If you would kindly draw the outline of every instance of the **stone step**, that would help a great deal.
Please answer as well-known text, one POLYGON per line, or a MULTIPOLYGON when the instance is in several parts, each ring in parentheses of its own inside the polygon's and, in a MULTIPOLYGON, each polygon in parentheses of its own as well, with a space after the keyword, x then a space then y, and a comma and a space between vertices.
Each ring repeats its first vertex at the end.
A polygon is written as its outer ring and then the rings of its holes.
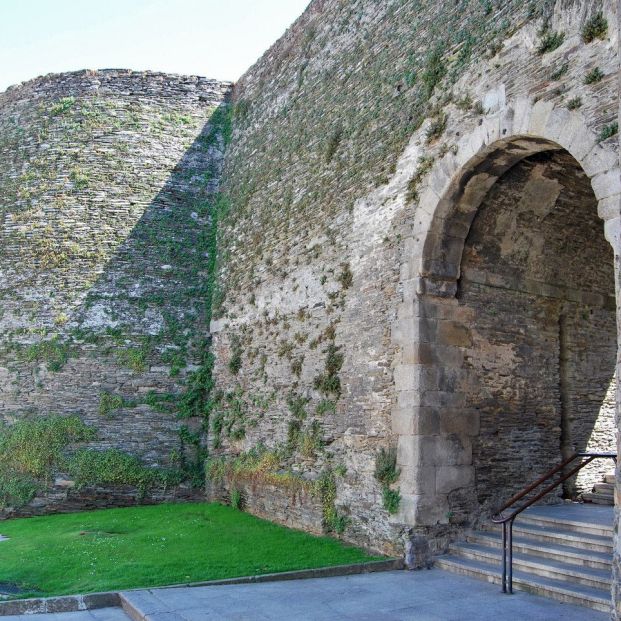
POLYGON ((594 485, 593 491, 596 493, 608 494, 613 497, 614 491, 614 484, 608 483, 598 483, 594 485))
MULTIPOLYGON (((513 560, 514 571, 520 571, 540 577, 563 581, 569 583, 605 590, 610 588, 612 580, 610 569, 595 569, 587 567, 581 567, 563 562, 534 556, 517 552, 514 547, 513 560)), ((461 543, 450 546, 449 551, 452 556, 488 563, 497 568, 501 568, 502 560, 501 550, 474 543, 461 543)))
MULTIPOLYGON (((557 601, 585 606, 597 610, 608 613, 611 609, 609 590, 590 587, 583 585, 532 575, 519 570, 513 572, 513 587, 517 590, 521 590, 551 598, 557 601)), ((472 576, 496 584, 501 584, 501 567, 497 565, 456 556, 444 555, 436 559, 435 563, 436 567, 459 574, 472 576)))
POLYGON ((542 526, 551 530, 560 530, 576 532, 583 534, 612 537, 613 533, 613 525, 593 522, 588 522, 565 518, 557 516, 539 514, 525 511, 516 519, 516 524, 531 526, 542 526))
POLYGON ((615 483, 616 478, 614 473, 610 473, 612 474, 607 474, 604 476, 604 480, 606 483, 613 484, 615 483))
POLYGON ((585 502, 602 505, 613 506, 614 504, 614 496, 609 494, 595 493, 593 492, 583 493, 582 498, 585 502))
MULTIPOLYGON (((590 551, 607 553, 611 555, 613 550, 613 541, 611 535, 597 535, 583 534, 578 532, 561 529, 550 529, 549 527, 529 524, 523 524, 518 520, 514 523, 513 532, 514 537, 524 537, 534 541, 562 545, 569 545, 573 547, 590 551)), ((486 532, 501 533, 501 529, 500 525, 491 524, 486 527, 486 532)))
MULTIPOLYGON (((513 536, 513 548, 515 552, 567 563, 573 565, 611 571, 612 559, 610 552, 596 552, 589 548, 577 548, 569 545, 547 542, 543 542, 525 537, 519 537, 513 536)), ((468 542, 482 545, 496 549, 502 549, 502 535, 498 532, 474 532, 466 538, 468 542)))

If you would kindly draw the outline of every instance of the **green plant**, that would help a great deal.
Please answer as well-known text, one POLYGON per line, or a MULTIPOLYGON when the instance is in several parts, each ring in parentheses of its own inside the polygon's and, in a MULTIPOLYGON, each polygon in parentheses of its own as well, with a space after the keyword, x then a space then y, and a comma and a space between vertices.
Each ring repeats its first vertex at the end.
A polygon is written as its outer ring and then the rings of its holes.
POLYGON ((307 415, 306 407, 311 399, 303 395, 297 395, 293 393, 290 393, 287 399, 287 404, 289 409, 291 413, 296 419, 301 420, 306 419, 307 415))
POLYGON ((433 119, 428 128, 426 132, 426 141, 428 145, 440 137, 445 131, 448 119, 448 115, 444 113, 441 113, 433 119))
POLYGON ((343 135, 343 129, 341 125, 338 125, 331 134, 326 146, 325 159, 325 163, 330 163, 332 160, 337 150, 343 135))
POLYGON ((443 58, 443 48, 438 46, 433 50, 431 51, 427 57, 424 70, 421 77, 423 83, 425 88, 425 94, 428 99, 432 95, 436 87, 445 75, 447 70, 443 58))
POLYGON ((59 372, 64 366, 69 358, 71 351, 68 345, 62 342, 58 336, 31 345, 25 350, 24 357, 27 362, 45 362, 47 369, 52 372, 59 372))
POLYGON ((315 482, 314 487, 314 492, 320 499, 322 504, 323 522, 324 529, 328 532, 334 532, 341 535, 349 525, 349 519, 345 516, 339 513, 336 508, 336 504, 337 491, 335 475, 334 471, 330 468, 326 468, 315 482))
POLYGON ((353 283, 353 273, 351 270, 349 263, 345 262, 341 264, 341 272, 338 277, 338 281, 339 281, 343 289, 347 289, 351 287, 353 283))
POLYGON ((241 491, 234 486, 230 491, 230 503, 233 508, 240 511, 243 510, 243 497, 241 491))
POLYGON ((296 377, 300 378, 303 368, 304 356, 300 356, 291 360, 291 371, 296 377))
POLYGON ((27 419, 19 420, 11 425, 0 425, 0 495, 6 499, 28 501, 32 491, 41 483, 47 483, 51 478, 55 470, 64 467, 67 462, 66 450, 70 445, 95 439, 95 431, 86 425, 76 416, 63 417, 59 416, 49 416, 31 420, 27 419))
POLYGON ((338 374, 344 362, 344 357, 340 350, 341 348, 333 343, 330 343, 324 351, 327 354, 325 359, 324 372, 314 378, 314 387, 325 395, 333 394, 339 396, 341 391, 341 382, 338 374))
POLYGON ((75 168, 71 170, 69 177, 73 184, 76 189, 82 189, 86 188, 89 184, 89 174, 78 168, 75 168))
POLYGON ((565 34, 561 32, 554 32, 547 29, 540 33, 540 41, 537 50, 538 54, 541 55, 553 51, 562 45, 565 38, 565 34))
POLYGON ((51 107, 49 112, 51 116, 57 116, 63 114, 69 110, 73 107, 75 103, 75 98, 72 96, 61 98, 54 103, 51 107))
POLYGON ((604 78, 604 74, 599 67, 596 67, 590 71, 585 77, 584 84, 588 85, 600 82, 604 78))
POLYGON ((40 484, 31 477, 20 475, 7 475, 0 473, 0 508, 9 507, 21 507, 26 505, 33 499, 40 488, 40 484))
POLYGON ((406 196, 406 200, 413 201, 418 199, 418 187, 423 178, 431 169, 435 159, 431 156, 422 156, 419 157, 417 170, 415 174, 408 183, 406 196))
POLYGON ((242 367, 242 357, 243 351, 239 337, 237 335, 233 335, 231 339, 231 357, 228 363, 228 367, 230 371, 233 375, 237 375, 242 367))
POLYGON ((99 409, 98 407, 99 414, 107 418, 113 410, 120 409, 123 405, 123 398, 119 395, 115 395, 111 393, 106 392, 100 393, 99 409))
POLYGON ((608 23, 601 11, 600 11, 588 20, 582 30, 582 38, 584 42, 588 44, 596 39, 605 39, 606 35, 607 35, 608 23))
POLYGON ((387 486, 383 486, 382 489, 382 495, 383 505, 386 510, 391 514, 397 513, 400 505, 401 497, 399 490, 394 490, 387 486))
POLYGON ((146 369, 146 358, 145 351, 141 348, 124 348, 126 349, 121 349, 116 352, 116 357, 120 364, 127 367, 136 373, 143 373, 146 369))
POLYGON ((388 449, 381 448, 376 457, 374 476, 381 483, 388 485, 395 483, 399 476, 399 471, 396 466, 397 456, 396 449, 392 448, 388 449))
POLYGON ((550 77, 551 80, 555 81, 559 80, 562 76, 566 74, 569 69, 569 65, 568 63, 564 63, 564 64, 552 73, 550 77))
POLYGON ((617 134, 618 132, 618 123, 616 121, 612 123, 603 127, 600 132, 598 136, 598 142, 601 142, 617 134))
POLYGON ((455 101, 455 104, 457 108, 463 111, 467 111, 471 109, 473 105, 472 97, 468 93, 461 98, 455 101))
POLYGON ((329 413, 336 413, 336 401, 329 399, 324 399, 320 401, 316 408, 316 413, 319 415, 323 415, 329 413))
POLYGON ((389 487, 396 482, 399 476, 400 472, 396 465, 397 459, 396 449, 392 448, 388 449, 381 448, 376 457, 374 476, 380 482, 382 489, 382 499, 384 508, 391 514, 396 513, 398 510, 401 498, 400 492, 389 487))
POLYGON ((570 110, 574 110, 577 109, 582 106, 582 101, 581 97, 577 96, 569 100, 567 104, 567 108, 570 110))
POLYGON ((70 474, 74 479, 78 488, 95 485, 127 485, 137 487, 142 497, 150 489, 157 486, 165 487, 179 483, 181 479, 180 472, 145 466, 137 457, 115 449, 98 450, 92 449, 79 449, 68 462, 67 467, 70 474))

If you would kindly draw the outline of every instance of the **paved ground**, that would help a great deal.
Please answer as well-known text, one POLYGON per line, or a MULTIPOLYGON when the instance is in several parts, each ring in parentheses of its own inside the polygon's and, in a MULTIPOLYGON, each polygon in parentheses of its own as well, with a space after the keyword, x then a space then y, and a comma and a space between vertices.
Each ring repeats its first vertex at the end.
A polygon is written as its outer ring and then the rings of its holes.
MULTIPOLYGON (((414 572, 399 571, 343 577, 232 586, 159 589, 126 593, 131 602, 145 613, 150 621, 407 621, 584 621, 606 621, 610 616, 580 607, 563 604, 524 593, 503 596, 495 585, 433 569, 414 572)), ((0 618, 5 621, 127 621, 127 617, 118 609, 103 609, 85 612, 0 618)))
POLYGON ((592 504, 590 503, 567 502, 557 505, 540 505, 531 507, 523 514, 537 515, 578 522, 584 522, 608 526, 612 527, 614 520, 614 507, 592 504))

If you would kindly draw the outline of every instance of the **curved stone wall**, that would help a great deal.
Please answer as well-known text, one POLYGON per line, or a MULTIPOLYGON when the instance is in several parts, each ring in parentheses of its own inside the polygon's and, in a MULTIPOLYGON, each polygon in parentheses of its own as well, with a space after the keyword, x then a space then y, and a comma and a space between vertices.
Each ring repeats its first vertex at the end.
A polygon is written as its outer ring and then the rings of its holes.
POLYGON ((175 406, 185 378, 200 360, 207 329, 205 322, 206 242, 212 199, 217 189, 224 146, 222 123, 210 122, 215 111, 223 106, 231 85, 199 77, 103 70, 44 76, 0 93, 0 419, 7 421, 52 414, 77 414, 98 432, 94 448, 118 448, 141 458, 147 464, 169 464, 181 447, 175 406))

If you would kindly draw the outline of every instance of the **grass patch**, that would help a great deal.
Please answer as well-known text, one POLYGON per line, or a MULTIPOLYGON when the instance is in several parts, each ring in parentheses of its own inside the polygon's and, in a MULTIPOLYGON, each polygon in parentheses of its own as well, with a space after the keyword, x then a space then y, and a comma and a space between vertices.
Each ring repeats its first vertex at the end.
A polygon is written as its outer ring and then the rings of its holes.
POLYGON ((327 537, 318 537, 279 526, 219 504, 167 504, 8 520, 2 523, 2 533, 11 539, 2 543, 2 562, 0 566, 0 582, 13 582, 29 592, 46 596, 145 587, 303 569, 376 560, 363 551, 327 537))

